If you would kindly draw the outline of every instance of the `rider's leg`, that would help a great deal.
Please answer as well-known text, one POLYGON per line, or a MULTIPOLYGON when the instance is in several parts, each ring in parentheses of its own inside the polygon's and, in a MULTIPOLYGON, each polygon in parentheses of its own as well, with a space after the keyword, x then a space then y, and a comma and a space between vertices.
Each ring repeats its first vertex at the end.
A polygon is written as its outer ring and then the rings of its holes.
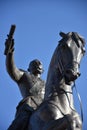
POLYGON ((10 126, 9 126, 8 130, 25 130, 26 129, 27 130, 29 119, 32 113, 32 111, 30 111, 29 106, 26 104, 24 104, 18 108, 16 114, 15 118, 10 126))

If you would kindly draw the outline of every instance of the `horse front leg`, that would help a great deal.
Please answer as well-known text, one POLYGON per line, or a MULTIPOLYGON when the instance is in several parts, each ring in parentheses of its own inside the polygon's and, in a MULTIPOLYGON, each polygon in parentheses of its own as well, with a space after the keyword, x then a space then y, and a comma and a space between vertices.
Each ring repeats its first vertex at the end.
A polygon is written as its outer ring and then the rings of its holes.
POLYGON ((72 120, 72 124, 73 130, 82 130, 82 122, 81 118, 77 112, 75 111, 72 112, 72 118, 73 116, 72 120))

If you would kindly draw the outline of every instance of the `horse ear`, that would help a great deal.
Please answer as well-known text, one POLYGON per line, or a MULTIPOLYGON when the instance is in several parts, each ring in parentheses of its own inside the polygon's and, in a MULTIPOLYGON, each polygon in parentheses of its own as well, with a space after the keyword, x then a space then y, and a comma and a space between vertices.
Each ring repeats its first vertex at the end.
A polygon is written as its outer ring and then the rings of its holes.
POLYGON ((62 38, 66 37, 66 34, 64 32, 60 32, 59 34, 62 38))

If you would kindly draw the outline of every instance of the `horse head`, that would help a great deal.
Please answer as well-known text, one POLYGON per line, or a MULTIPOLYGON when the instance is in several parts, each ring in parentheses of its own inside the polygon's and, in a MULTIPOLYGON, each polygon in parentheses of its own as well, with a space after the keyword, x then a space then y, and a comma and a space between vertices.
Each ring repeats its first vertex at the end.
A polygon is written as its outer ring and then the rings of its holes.
POLYGON ((81 60, 84 55, 85 51, 84 44, 85 46, 85 42, 84 38, 77 33, 75 32, 70 32, 66 34, 62 32, 60 32, 60 36, 62 36, 62 38, 59 42, 58 49, 59 53, 58 53, 59 55, 58 64, 60 72, 65 78, 66 82, 74 81, 76 79, 80 76, 80 70, 79 72, 80 64, 81 60))

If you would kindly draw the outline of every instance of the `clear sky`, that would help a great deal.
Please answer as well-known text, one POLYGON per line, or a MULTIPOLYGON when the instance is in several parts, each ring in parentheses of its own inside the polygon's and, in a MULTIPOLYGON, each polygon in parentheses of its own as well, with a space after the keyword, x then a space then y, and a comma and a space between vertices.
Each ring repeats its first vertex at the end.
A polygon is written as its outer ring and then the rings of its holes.
MULTIPOLYGON (((18 67, 26 70, 30 61, 36 58, 40 59, 43 63, 44 67, 44 73, 42 76, 43 79, 46 80, 47 72, 51 57, 60 39, 59 32, 62 31, 66 33, 72 31, 80 33, 85 39, 87 43, 87 1, 85 0, 0 0, 0 61, 1 59, 0 66, 0 76, 1 74, 0 81, 0 130, 6 130, 14 118, 15 113, 17 104, 22 98, 17 85, 9 76, 6 71, 5 64, 4 45, 5 40, 9 31, 11 24, 16 24, 16 29, 14 37, 15 41, 15 52, 14 56, 15 58, 15 62, 18 67)), ((80 72, 81 70, 81 75, 76 81, 76 85, 82 99, 83 109, 84 115, 83 130, 86 130, 87 126, 87 69, 87 52, 81 63, 80 72)), ((76 109, 80 112, 79 102, 77 98, 76 92, 74 92, 76 109)), ((87 44, 86 46, 86 51, 87 49, 87 44)))

